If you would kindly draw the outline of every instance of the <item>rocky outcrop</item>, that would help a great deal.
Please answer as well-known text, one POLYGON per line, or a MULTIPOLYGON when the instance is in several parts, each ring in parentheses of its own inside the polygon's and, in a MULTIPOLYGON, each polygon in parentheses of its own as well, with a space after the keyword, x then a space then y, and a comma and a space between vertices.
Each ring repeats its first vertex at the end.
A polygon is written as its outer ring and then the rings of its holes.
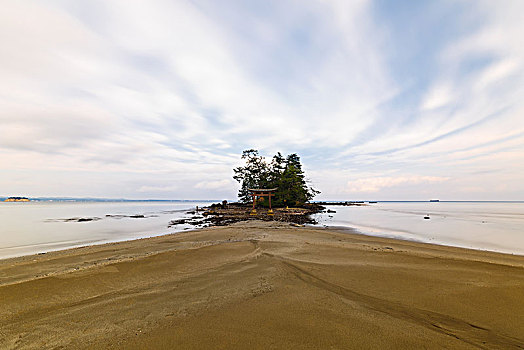
POLYGON ((168 227, 185 224, 197 227, 218 226, 223 226, 242 221, 252 220, 275 221, 286 222, 303 225, 304 224, 313 224, 317 222, 309 215, 320 212, 325 208, 315 204, 307 204, 303 207, 299 208, 274 208, 272 213, 266 208, 257 208, 254 214, 251 206, 238 203, 232 203, 227 205, 219 204, 214 204, 206 208, 202 208, 201 214, 194 211, 187 213, 193 215, 192 217, 181 219, 171 221, 168 227))

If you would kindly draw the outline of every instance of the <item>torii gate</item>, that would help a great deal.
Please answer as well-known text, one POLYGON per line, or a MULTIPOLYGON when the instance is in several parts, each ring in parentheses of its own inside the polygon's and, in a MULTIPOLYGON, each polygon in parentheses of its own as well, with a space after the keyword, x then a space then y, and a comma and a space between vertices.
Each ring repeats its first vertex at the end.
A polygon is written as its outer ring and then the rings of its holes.
POLYGON ((251 194, 253 198, 253 207, 251 213, 251 215, 256 215, 256 201, 257 197, 268 197, 269 199, 269 206, 268 215, 273 215, 273 213, 271 205, 271 197, 274 196, 274 192, 278 189, 276 188, 272 188, 274 189, 248 189, 251 194))

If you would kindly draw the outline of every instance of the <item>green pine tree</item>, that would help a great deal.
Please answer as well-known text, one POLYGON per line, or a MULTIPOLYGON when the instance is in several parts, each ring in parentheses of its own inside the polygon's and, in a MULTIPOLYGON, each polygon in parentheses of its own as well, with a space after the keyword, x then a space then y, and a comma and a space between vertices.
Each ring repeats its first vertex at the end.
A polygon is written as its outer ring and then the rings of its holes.
POLYGON ((251 188, 263 188, 267 186, 270 173, 269 168, 263 157, 259 155, 258 151, 253 149, 243 151, 242 157, 246 162, 245 166, 236 168, 234 170, 235 175, 232 177, 242 185, 239 191, 238 196, 242 202, 246 203, 252 200, 248 190, 251 188))
MULTIPOLYGON (((251 188, 277 188, 273 202, 274 206, 289 206, 301 205, 309 201, 320 192, 309 186, 305 177, 300 158, 297 154, 292 154, 284 158, 280 152, 273 156, 271 163, 267 164, 264 157, 260 156, 257 150, 251 149, 243 152, 242 159, 246 160, 245 166, 234 169, 235 175, 233 176, 241 185, 238 195, 241 201, 245 203, 252 201, 248 190, 251 188)), ((267 206, 267 197, 265 201, 267 206)))

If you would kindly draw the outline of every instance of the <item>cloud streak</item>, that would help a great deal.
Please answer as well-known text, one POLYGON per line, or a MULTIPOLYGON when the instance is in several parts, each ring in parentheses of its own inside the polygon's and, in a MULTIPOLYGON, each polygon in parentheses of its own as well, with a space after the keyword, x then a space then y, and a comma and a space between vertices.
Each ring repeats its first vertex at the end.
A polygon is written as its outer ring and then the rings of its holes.
POLYGON ((450 179, 445 177, 419 176, 400 176, 398 177, 374 177, 359 179, 348 182, 346 191, 349 193, 359 193, 357 194, 375 193, 379 192, 385 188, 393 187, 401 185, 415 185, 427 183, 428 184, 444 182, 450 179))
POLYGON ((341 199, 360 190, 386 199, 425 199, 432 197, 463 199, 523 199, 524 187, 517 175, 524 173, 524 50, 519 41, 524 31, 519 15, 524 9, 521 1, 454 3, 439 1, 415 6, 367 0, 347 2, 291 1, 270 2, 154 1, 73 2, 25 0, 4 4, 0 17, 0 160, 4 171, 0 173, 1 194, 91 196, 139 198, 234 198, 237 190, 230 170, 240 162, 239 156, 243 149, 258 148, 264 154, 299 152, 312 179, 324 199, 341 199), (470 190, 499 181, 508 185, 492 193, 470 190), (435 193, 420 193, 423 178, 435 193))

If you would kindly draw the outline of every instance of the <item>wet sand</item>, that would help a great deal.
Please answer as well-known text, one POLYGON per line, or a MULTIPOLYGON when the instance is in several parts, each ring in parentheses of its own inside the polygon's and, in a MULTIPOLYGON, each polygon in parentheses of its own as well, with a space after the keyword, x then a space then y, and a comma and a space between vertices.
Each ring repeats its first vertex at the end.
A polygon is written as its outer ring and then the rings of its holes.
POLYGON ((524 257, 365 236, 342 231, 293 226, 283 223, 251 221, 231 225, 140 240, 73 249, 0 261, 0 349, 30 348, 189 349, 271 349, 454 348, 524 349, 524 257))

